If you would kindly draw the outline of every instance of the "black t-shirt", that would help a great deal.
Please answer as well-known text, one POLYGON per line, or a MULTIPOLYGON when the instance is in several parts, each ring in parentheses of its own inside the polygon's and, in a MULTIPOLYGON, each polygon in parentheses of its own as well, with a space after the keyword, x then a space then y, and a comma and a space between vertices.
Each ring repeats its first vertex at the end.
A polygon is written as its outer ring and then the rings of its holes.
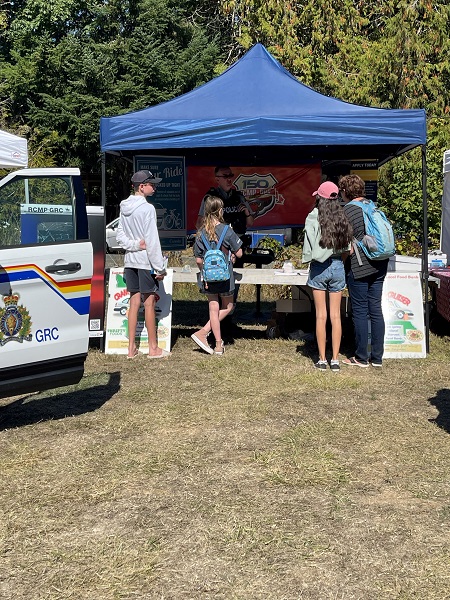
MULTIPOLYGON (((208 190, 207 194, 221 198, 224 204, 224 221, 229 224, 238 235, 241 236, 246 233, 246 218, 245 211, 237 209, 244 201, 244 197, 238 190, 234 189, 227 193, 221 188, 215 188, 213 187, 208 190)), ((204 198, 199 213, 200 217, 204 215, 204 198)))

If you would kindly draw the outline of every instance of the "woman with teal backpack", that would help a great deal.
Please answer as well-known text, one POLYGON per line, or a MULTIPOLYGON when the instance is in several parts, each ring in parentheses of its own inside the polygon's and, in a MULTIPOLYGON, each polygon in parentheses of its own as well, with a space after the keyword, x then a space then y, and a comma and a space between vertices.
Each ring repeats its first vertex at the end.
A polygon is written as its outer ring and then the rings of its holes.
POLYGON ((224 349, 222 339, 220 322, 234 310, 235 306, 233 299, 234 289, 234 283, 233 264, 235 259, 242 256, 242 241, 228 224, 224 223, 223 212, 223 203, 221 199, 214 196, 208 196, 204 203, 204 219, 202 227, 197 233, 194 248, 194 255, 200 271, 199 276, 199 286, 201 293, 207 294, 209 310, 209 320, 203 327, 191 336, 194 342, 203 350, 209 354, 223 355, 224 349), (220 240, 222 245, 217 249, 223 253, 228 264, 228 278, 221 281, 208 280, 208 276, 204 271, 206 254, 211 251, 211 246, 217 245, 220 240), (215 338, 215 349, 210 346, 207 339, 211 331, 215 338))
POLYGON ((358 251, 358 245, 367 235, 364 216, 365 190, 365 183, 359 176, 354 174, 344 176, 339 179, 339 189, 345 204, 344 211, 352 226, 355 240, 354 249, 345 264, 347 282, 351 305, 355 336, 355 355, 342 361, 344 365, 366 368, 370 366, 381 368, 384 349, 385 323, 382 311, 382 298, 383 286, 388 267, 389 259, 370 259, 362 249, 358 251), (369 353, 369 325, 370 323, 371 341, 369 353))

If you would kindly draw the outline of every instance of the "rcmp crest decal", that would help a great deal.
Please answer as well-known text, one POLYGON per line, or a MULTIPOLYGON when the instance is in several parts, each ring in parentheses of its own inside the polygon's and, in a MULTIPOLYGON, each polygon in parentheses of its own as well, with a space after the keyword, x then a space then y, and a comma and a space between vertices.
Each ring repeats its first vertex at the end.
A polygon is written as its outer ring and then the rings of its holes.
POLYGON ((21 343, 32 340, 31 327, 31 318, 26 308, 22 305, 18 305, 20 297, 19 294, 12 294, 7 295, 3 295, 4 308, 0 308, 0 347, 11 341, 15 341, 21 343))

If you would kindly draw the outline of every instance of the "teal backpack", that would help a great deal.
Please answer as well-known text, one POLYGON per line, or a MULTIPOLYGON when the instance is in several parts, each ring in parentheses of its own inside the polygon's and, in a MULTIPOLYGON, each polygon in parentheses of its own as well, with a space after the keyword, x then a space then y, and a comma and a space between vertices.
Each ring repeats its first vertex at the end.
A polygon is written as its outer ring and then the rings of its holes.
POLYGON ((395 255, 395 244, 393 228, 383 211, 378 209, 372 200, 365 199, 361 201, 352 201, 347 203, 361 207, 363 212, 365 227, 365 234, 361 241, 354 239, 353 245, 360 265, 361 262, 358 250, 361 249, 369 260, 384 260, 395 255))
POLYGON ((209 242, 203 230, 202 231, 201 237, 206 249, 206 252, 203 258, 203 267, 202 271, 203 279, 206 283, 213 282, 220 282, 230 280, 229 265, 229 258, 222 252, 221 247, 227 231, 230 225, 225 225, 217 243, 215 241, 209 242))

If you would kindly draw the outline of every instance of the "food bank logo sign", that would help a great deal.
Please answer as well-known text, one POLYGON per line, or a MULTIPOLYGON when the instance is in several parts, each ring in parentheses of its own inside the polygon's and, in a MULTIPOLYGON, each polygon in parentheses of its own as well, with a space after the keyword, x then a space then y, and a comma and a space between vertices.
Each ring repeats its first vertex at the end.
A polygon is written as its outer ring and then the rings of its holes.
POLYGON ((383 286, 382 307, 386 326, 384 344, 384 358, 426 358, 426 351, 425 330, 423 314, 422 286, 419 273, 388 272, 383 286))
POLYGON ((283 196, 276 189, 278 181, 271 173, 265 174, 254 173, 252 174, 241 174, 235 179, 234 184, 237 189, 245 196, 256 218, 261 217, 269 212, 274 208, 276 204, 284 204, 285 200, 283 196))

